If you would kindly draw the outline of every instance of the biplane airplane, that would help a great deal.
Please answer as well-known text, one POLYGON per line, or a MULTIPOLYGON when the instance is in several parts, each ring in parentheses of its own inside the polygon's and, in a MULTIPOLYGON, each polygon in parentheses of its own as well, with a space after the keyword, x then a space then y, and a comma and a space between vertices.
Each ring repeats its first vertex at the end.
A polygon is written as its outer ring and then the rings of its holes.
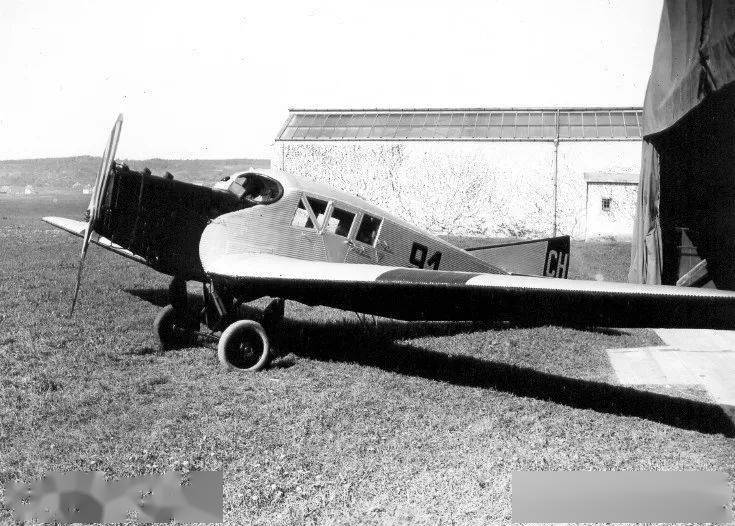
POLYGON ((90 242, 171 276, 169 303, 157 316, 154 327, 163 348, 192 343, 198 338, 216 338, 220 363, 230 368, 259 371, 272 358, 271 337, 284 313, 284 301, 289 300, 405 320, 500 320, 525 323, 609 327, 646 327, 735 328, 735 291, 574 280, 566 280, 569 264, 569 237, 563 237, 462 249, 422 230, 361 199, 321 184, 274 170, 250 170, 227 176, 209 188, 134 170, 114 160, 122 124, 121 114, 112 130, 95 183, 86 222, 47 216, 45 222, 83 238, 71 315, 79 292, 84 260, 90 242), (240 319, 238 306, 262 297, 273 298, 260 319, 240 319), (187 280, 203 283, 204 308, 196 309, 187 304, 187 280))

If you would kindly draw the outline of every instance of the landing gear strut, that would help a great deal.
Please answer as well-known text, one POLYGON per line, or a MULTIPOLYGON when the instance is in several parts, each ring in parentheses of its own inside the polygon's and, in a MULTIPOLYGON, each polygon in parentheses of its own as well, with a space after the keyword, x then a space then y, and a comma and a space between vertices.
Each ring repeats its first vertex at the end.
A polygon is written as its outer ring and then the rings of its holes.
POLYGON ((267 367, 274 355, 269 334, 273 334, 284 315, 285 301, 279 298, 272 300, 263 313, 261 323, 251 319, 238 319, 237 312, 239 306, 243 301, 217 291, 211 283, 204 284, 204 294, 205 304, 197 316, 190 312, 187 299, 186 282, 174 277, 169 287, 169 305, 163 308, 155 319, 154 328, 163 349, 195 344, 197 337, 207 340, 218 342, 218 359, 225 368, 252 371, 257 371, 267 367), (206 333, 200 331, 200 323, 205 324, 212 332, 206 333), (222 331, 218 338, 213 334, 222 331))

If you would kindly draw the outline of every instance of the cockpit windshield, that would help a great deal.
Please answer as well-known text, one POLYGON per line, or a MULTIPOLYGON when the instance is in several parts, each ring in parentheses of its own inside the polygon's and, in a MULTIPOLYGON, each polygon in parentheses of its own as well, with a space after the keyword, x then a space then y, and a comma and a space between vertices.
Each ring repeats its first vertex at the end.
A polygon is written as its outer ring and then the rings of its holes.
POLYGON ((230 185, 229 190, 236 195, 243 201, 251 205, 262 204, 269 204, 278 201, 283 194, 283 186, 276 180, 257 173, 246 173, 236 176, 230 185))

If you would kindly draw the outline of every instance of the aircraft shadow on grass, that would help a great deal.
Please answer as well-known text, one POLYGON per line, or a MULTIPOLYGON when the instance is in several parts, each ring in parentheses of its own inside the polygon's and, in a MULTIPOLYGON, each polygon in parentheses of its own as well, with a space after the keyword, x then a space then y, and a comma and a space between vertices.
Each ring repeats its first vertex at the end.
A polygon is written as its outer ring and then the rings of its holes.
POLYGON ((368 330, 341 324, 286 320, 283 333, 285 351, 313 359, 356 363, 406 375, 440 381, 461 386, 490 389, 515 395, 553 402, 578 409, 588 409, 603 413, 641 418, 683 429, 735 437, 735 424, 720 405, 649 392, 638 389, 595 381, 572 378, 539 371, 531 368, 465 356, 452 355, 394 341, 441 334, 442 329, 436 325, 449 326, 444 334, 452 334, 451 326, 460 325, 454 333, 467 332, 469 324, 435 324, 386 322, 368 330))
MULTIPOLYGON (((159 307, 164 307, 169 304, 170 300, 168 294, 168 290, 164 288, 148 288, 130 289, 122 289, 126 292, 140 299, 159 307)), ((201 303, 201 296, 197 294, 188 293, 188 300, 197 304, 201 303)))
MULTIPOLYGON (((421 322, 408 324, 398 321, 382 319, 377 323, 385 329, 396 329, 403 326, 403 331, 395 337, 401 336, 407 338, 407 333, 416 333, 420 336, 443 335, 449 335, 494 329, 499 330, 511 328, 530 328, 543 326, 543 323, 516 323, 512 324, 491 321, 483 322, 421 322), (422 333, 418 326, 431 332, 422 333)), ((158 307, 164 307, 170 303, 167 288, 145 288, 137 289, 127 288, 125 292, 158 307)), ((598 327, 580 326, 574 328, 587 332, 592 332, 610 336, 618 336, 630 334, 628 332, 618 329, 598 327)), ((188 297, 188 302, 193 309, 202 308, 203 300, 200 294, 189 292, 188 297)), ((258 309, 243 305, 242 309, 257 317, 258 309)))
MULTIPOLYGON (((276 344, 286 353, 317 360, 355 363, 405 375, 440 381, 460 386, 483 388, 555 403, 578 409, 589 409, 602 413, 641 418, 683 429, 735 437, 735 424, 721 406, 602 382, 572 378, 536 370, 532 368, 466 356, 451 355, 399 342, 428 336, 449 336, 457 334, 517 327, 500 323, 438 322, 420 322, 410 323, 381 319, 376 324, 354 320, 332 321, 294 320, 286 318, 276 344)), ((168 292, 163 289, 127 289, 128 293, 157 305, 166 305, 168 292)), ((191 295, 190 299, 195 302, 199 296, 191 295)), ((623 334, 613 330, 611 334, 623 334)))

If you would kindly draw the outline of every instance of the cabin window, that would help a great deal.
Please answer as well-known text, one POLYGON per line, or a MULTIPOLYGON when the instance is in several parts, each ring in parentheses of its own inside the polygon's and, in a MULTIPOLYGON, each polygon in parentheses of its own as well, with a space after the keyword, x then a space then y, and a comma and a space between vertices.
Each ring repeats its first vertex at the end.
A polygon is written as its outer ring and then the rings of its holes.
POLYGON ((611 206, 611 198, 602 198, 602 199, 601 205, 602 211, 609 211, 611 206))
POLYGON ((302 200, 299 200, 299 203, 296 212, 292 221, 292 225, 297 227, 304 228, 308 228, 313 227, 313 225, 310 218, 309 213, 306 209, 302 200))
POLYGON ((353 213, 334 207, 326 226, 326 231, 327 231, 340 236, 347 237, 350 231, 351 226, 355 216, 353 213))
POLYGON ((372 246, 375 243, 381 223, 381 219, 368 214, 364 214, 362 219, 356 236, 356 240, 372 246))
MULTIPOLYGON (((316 228, 321 228, 323 223, 327 207, 327 202, 316 198, 308 197, 307 200, 316 218, 316 228)), ((307 225, 311 227, 314 225, 307 225)))
POLYGON ((300 200, 292 222, 292 226, 304 228, 315 228, 314 222, 311 217, 316 218, 316 227, 319 228, 323 222, 327 206, 327 202, 322 200, 310 197, 305 197, 300 200))

